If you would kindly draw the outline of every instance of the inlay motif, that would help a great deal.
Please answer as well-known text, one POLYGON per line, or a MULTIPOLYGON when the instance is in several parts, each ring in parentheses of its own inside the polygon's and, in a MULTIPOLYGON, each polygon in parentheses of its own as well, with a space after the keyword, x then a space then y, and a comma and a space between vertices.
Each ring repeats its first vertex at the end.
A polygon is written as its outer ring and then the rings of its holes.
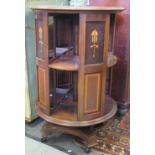
MULTIPOLYGON (((43 40, 42 42, 43 38, 43 35, 42 31, 43 33, 42 27, 39 27, 39 45, 41 50, 43 45, 43 40)), ((43 52, 42 50, 40 51, 43 52)))
POLYGON ((98 33, 96 29, 92 31, 91 36, 91 44, 90 48, 93 48, 93 58, 95 58, 96 54, 96 48, 99 48, 98 41, 98 33))

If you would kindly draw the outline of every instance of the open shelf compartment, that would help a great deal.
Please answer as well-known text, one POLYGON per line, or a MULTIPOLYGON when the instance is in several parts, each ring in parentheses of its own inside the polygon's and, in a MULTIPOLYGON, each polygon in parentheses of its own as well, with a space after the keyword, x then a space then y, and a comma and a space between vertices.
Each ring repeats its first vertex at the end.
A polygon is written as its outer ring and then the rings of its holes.
POLYGON ((61 95, 61 100, 57 98, 57 102, 56 102, 54 107, 52 109, 52 116, 59 119, 70 120, 76 121, 77 119, 77 101, 73 101, 73 95, 71 90, 66 91, 68 92, 63 93, 62 97, 61 95))

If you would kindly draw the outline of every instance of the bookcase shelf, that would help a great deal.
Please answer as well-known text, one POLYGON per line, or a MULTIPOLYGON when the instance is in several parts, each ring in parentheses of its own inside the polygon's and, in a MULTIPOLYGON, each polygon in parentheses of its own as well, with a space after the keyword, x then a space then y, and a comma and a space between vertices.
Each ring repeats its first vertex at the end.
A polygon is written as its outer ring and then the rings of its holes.
POLYGON ((49 68, 51 68, 57 70, 72 71, 78 71, 79 69, 79 57, 77 56, 62 56, 60 57, 52 62, 53 63, 49 64, 49 68))

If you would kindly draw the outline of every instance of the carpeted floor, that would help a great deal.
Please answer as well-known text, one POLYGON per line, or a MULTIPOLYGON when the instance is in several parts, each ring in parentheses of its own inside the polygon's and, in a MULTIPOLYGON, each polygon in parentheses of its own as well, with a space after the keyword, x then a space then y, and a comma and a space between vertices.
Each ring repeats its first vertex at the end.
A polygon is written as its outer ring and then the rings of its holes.
POLYGON ((98 151, 104 155, 129 155, 130 153, 130 112, 128 112, 124 117, 120 118, 115 118, 109 121, 103 126, 97 129, 96 129, 95 133, 96 132, 98 139, 97 138, 98 144, 98 145, 93 148, 98 151))

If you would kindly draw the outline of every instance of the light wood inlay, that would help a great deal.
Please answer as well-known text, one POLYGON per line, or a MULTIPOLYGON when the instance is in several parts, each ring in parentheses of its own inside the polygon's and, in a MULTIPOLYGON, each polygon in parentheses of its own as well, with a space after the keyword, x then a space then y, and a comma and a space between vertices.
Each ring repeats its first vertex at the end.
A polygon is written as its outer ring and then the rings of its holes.
POLYGON ((85 75, 85 90, 84 105, 84 112, 85 114, 98 112, 100 100, 99 97, 100 99, 100 88, 101 78, 101 74, 99 73, 95 74, 89 74, 85 75))
POLYGON ((45 79, 46 81, 45 76, 45 70, 41 68, 38 68, 38 86, 39 96, 39 100, 41 104, 46 105, 46 91, 45 82, 46 82, 45 79))

